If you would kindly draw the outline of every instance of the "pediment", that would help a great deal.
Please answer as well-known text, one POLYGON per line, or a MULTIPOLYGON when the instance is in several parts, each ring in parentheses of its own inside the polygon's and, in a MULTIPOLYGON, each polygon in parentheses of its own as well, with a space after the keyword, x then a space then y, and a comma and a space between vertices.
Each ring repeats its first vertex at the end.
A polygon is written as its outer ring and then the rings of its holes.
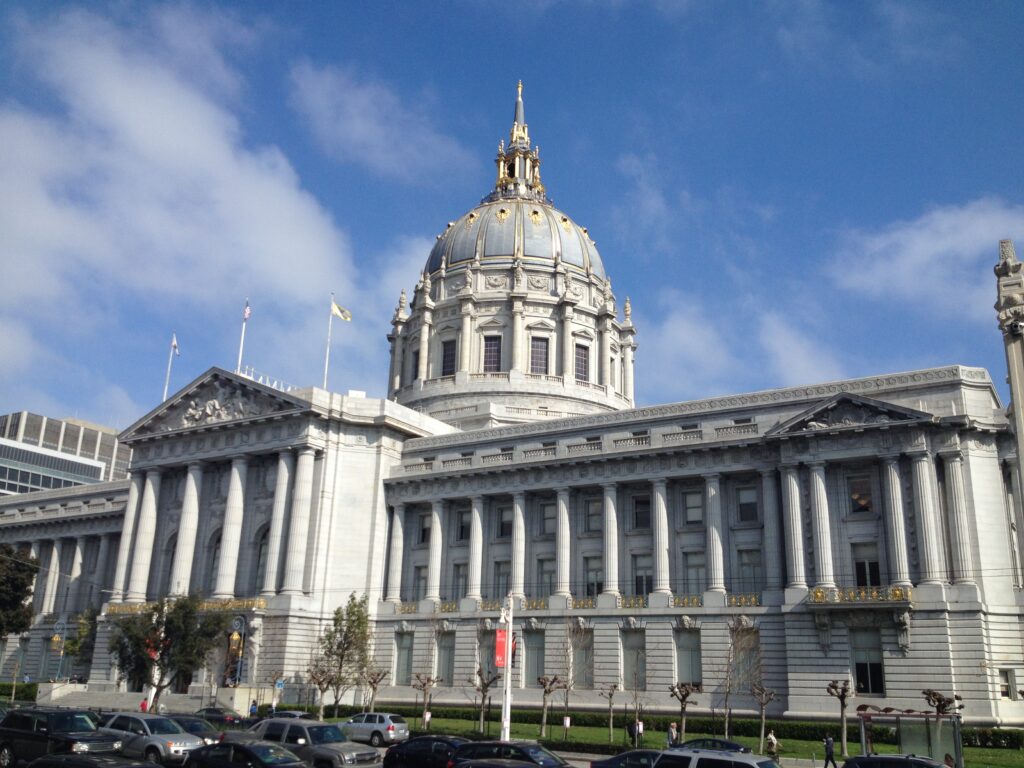
POLYGON ((529 323, 525 326, 527 330, 540 331, 540 330, 553 332, 556 328, 553 322, 545 320, 537 320, 529 323))
POLYGON ((225 423, 285 415, 309 409, 311 405, 303 400, 220 369, 212 369, 195 380, 120 434, 122 443, 139 438, 184 430, 204 428, 225 423))
POLYGON ((776 436, 802 434, 818 432, 930 422, 933 418, 932 414, 887 403, 877 400, 846 393, 842 393, 818 404, 768 431, 765 436, 776 436))
POLYGON ((492 319, 478 323, 478 329, 499 329, 504 327, 505 323, 499 318, 490 318, 492 319))

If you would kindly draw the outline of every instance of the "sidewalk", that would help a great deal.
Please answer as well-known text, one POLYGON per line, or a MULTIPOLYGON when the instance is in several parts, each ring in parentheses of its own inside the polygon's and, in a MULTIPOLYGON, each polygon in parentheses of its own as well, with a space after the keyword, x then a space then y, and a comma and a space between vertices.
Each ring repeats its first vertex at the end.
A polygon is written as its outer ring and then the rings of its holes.
MULTIPOLYGON (((588 768, 591 761, 605 759, 610 756, 606 754, 602 755, 581 753, 566 752, 562 751, 557 753, 576 768, 588 768)), ((814 761, 810 759, 800 758, 792 758, 782 757, 779 762, 780 768, 815 768, 820 761, 814 761)))

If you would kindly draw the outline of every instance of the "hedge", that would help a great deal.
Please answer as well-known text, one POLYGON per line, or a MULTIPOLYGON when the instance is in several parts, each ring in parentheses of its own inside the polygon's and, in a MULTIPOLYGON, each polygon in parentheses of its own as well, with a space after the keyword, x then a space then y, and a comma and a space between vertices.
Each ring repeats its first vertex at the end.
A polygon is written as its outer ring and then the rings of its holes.
MULTIPOLYGON (((38 686, 37 683, 17 683, 15 686, 15 700, 22 702, 30 701, 34 702, 37 697, 38 686)), ((11 701, 12 683, 7 682, 5 683, 0 683, 0 703, 11 701)))

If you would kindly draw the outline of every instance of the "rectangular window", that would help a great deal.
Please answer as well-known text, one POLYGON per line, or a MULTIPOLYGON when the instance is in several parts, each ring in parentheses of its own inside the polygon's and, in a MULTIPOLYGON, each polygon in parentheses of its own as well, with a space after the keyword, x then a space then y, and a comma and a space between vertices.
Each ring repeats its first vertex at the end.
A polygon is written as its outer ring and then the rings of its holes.
POLYGON ((451 596, 452 599, 460 599, 466 596, 468 584, 468 564, 464 563, 458 563, 453 565, 453 572, 451 596))
POLYGON ((586 532, 594 533, 603 531, 603 499, 589 499, 584 501, 584 515, 585 513, 584 527, 586 532))
POLYGON ((412 599, 415 601, 421 601, 425 599, 427 586, 428 570, 427 566, 417 566, 413 568, 413 590, 412 599))
POLYGON ((456 541, 466 541, 470 538, 471 518, 471 510, 460 510, 457 514, 457 518, 456 541))
POLYGON ((419 522, 419 544, 429 544, 431 532, 431 515, 428 514, 424 515, 420 515, 419 522))
POLYGON ((685 512, 685 522, 688 524, 698 524, 703 522, 703 495, 701 491, 688 491, 683 493, 683 504, 685 512))
POLYGON ((554 593, 554 588, 556 573, 556 561, 550 557, 546 559, 539 559, 537 562, 537 582, 538 592, 536 596, 548 596, 554 593))
POLYGON ((759 518, 757 491, 756 487, 750 486, 737 488, 737 493, 738 515, 739 522, 757 522, 759 518))
POLYGON ((573 639, 572 659, 573 687, 579 689, 592 689, 594 684, 594 638, 592 630, 580 630, 573 639))
POLYGON ((1018 697, 1015 680, 1016 677, 1013 670, 1007 669, 998 669, 999 679, 1000 697, 1005 699, 1016 700, 1018 697))
POLYGON ((486 336, 484 339, 484 355, 483 368, 484 372, 499 372, 502 370, 501 363, 501 342, 502 340, 500 336, 486 336))
POLYGON ((636 496, 632 498, 633 506, 633 529, 649 529, 651 524, 651 504, 649 496, 636 496))
POLYGON ((394 676, 396 685, 409 685, 412 679, 413 649, 413 633, 398 633, 395 635, 396 647, 396 660, 394 676))
POLYGON ((547 535, 555 535, 557 525, 556 521, 557 509, 555 501, 550 501, 540 503, 541 518, 542 522, 541 533, 547 535))
POLYGON ((693 595, 703 593, 706 588, 706 556, 704 552, 683 552, 683 593, 693 595))
POLYGON ((760 549, 742 549, 737 551, 739 568, 739 592, 760 592, 763 588, 762 554, 760 549))
POLYGON ((413 381, 417 379, 419 375, 419 360, 420 354, 418 349, 413 351, 411 358, 411 368, 409 376, 409 382, 413 381))
POLYGON ((438 632, 437 637, 437 666, 438 686, 450 687, 454 685, 455 661, 455 632, 438 632))
POLYGON ((634 595, 639 596, 646 596, 653 590, 653 564, 651 555, 632 555, 632 563, 634 587, 634 595))
POLYGON ((851 548, 857 587, 866 587, 881 586, 878 547, 877 543, 871 542, 852 544, 851 548))
POLYGON ((878 629, 850 629, 851 662, 854 669, 854 679, 857 695, 874 695, 885 696, 884 671, 880 633, 878 629))
POLYGON ((503 598, 510 592, 510 580, 511 566, 510 561, 496 561, 494 564, 494 574, 492 599, 503 598))
POLYGON ((441 376, 451 376, 455 374, 457 363, 457 346, 455 340, 442 341, 442 355, 441 376))
POLYGON ((577 381, 589 382, 590 378, 590 363, 589 346, 578 344, 575 347, 575 377, 577 381))
POLYGON ((601 593, 604 587, 603 558, 599 556, 585 557, 583 561, 585 578, 586 592, 586 596, 595 596, 601 593))
POLYGON ((621 641, 623 656, 623 681, 624 689, 628 691, 642 691, 646 689, 646 658, 645 635, 643 630, 621 630, 621 641))
POLYGON ((850 502, 850 514, 865 513, 870 513, 873 509, 872 490, 871 478, 867 475, 859 475, 848 478, 847 484, 850 502))
POLYGON ((702 666, 700 636, 700 630, 680 630, 675 633, 677 664, 677 681, 700 687, 702 683, 702 666))
POLYGON ((549 372, 549 340, 545 337, 531 337, 530 354, 530 372, 534 374, 547 375, 549 372))
POLYGON ((524 685, 528 687, 539 687, 538 678, 545 674, 545 639, 543 630, 538 631, 525 631, 524 636, 525 662, 524 685))
POLYGON ((493 674, 496 668, 495 661, 495 653, 496 635, 494 630, 488 631, 480 631, 478 638, 478 663, 485 675, 493 674))
POLYGON ((509 506, 502 506, 497 508, 497 534, 498 538, 511 538, 513 531, 513 509, 509 506))

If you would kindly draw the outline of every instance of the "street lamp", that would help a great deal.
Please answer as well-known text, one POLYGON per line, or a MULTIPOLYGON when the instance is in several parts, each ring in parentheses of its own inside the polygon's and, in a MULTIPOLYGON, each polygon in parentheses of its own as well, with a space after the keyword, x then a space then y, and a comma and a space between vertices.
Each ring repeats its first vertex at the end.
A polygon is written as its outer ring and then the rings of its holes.
POLYGON ((54 624, 54 633, 51 639, 51 649, 59 652, 59 660, 56 677, 56 680, 60 680, 63 667, 63 663, 66 633, 66 624, 62 619, 54 624))
POLYGON ((509 593, 506 606, 502 608, 500 622, 505 625, 504 674, 502 713, 501 740, 507 742, 510 738, 510 714, 511 698, 513 631, 513 597, 509 593))

